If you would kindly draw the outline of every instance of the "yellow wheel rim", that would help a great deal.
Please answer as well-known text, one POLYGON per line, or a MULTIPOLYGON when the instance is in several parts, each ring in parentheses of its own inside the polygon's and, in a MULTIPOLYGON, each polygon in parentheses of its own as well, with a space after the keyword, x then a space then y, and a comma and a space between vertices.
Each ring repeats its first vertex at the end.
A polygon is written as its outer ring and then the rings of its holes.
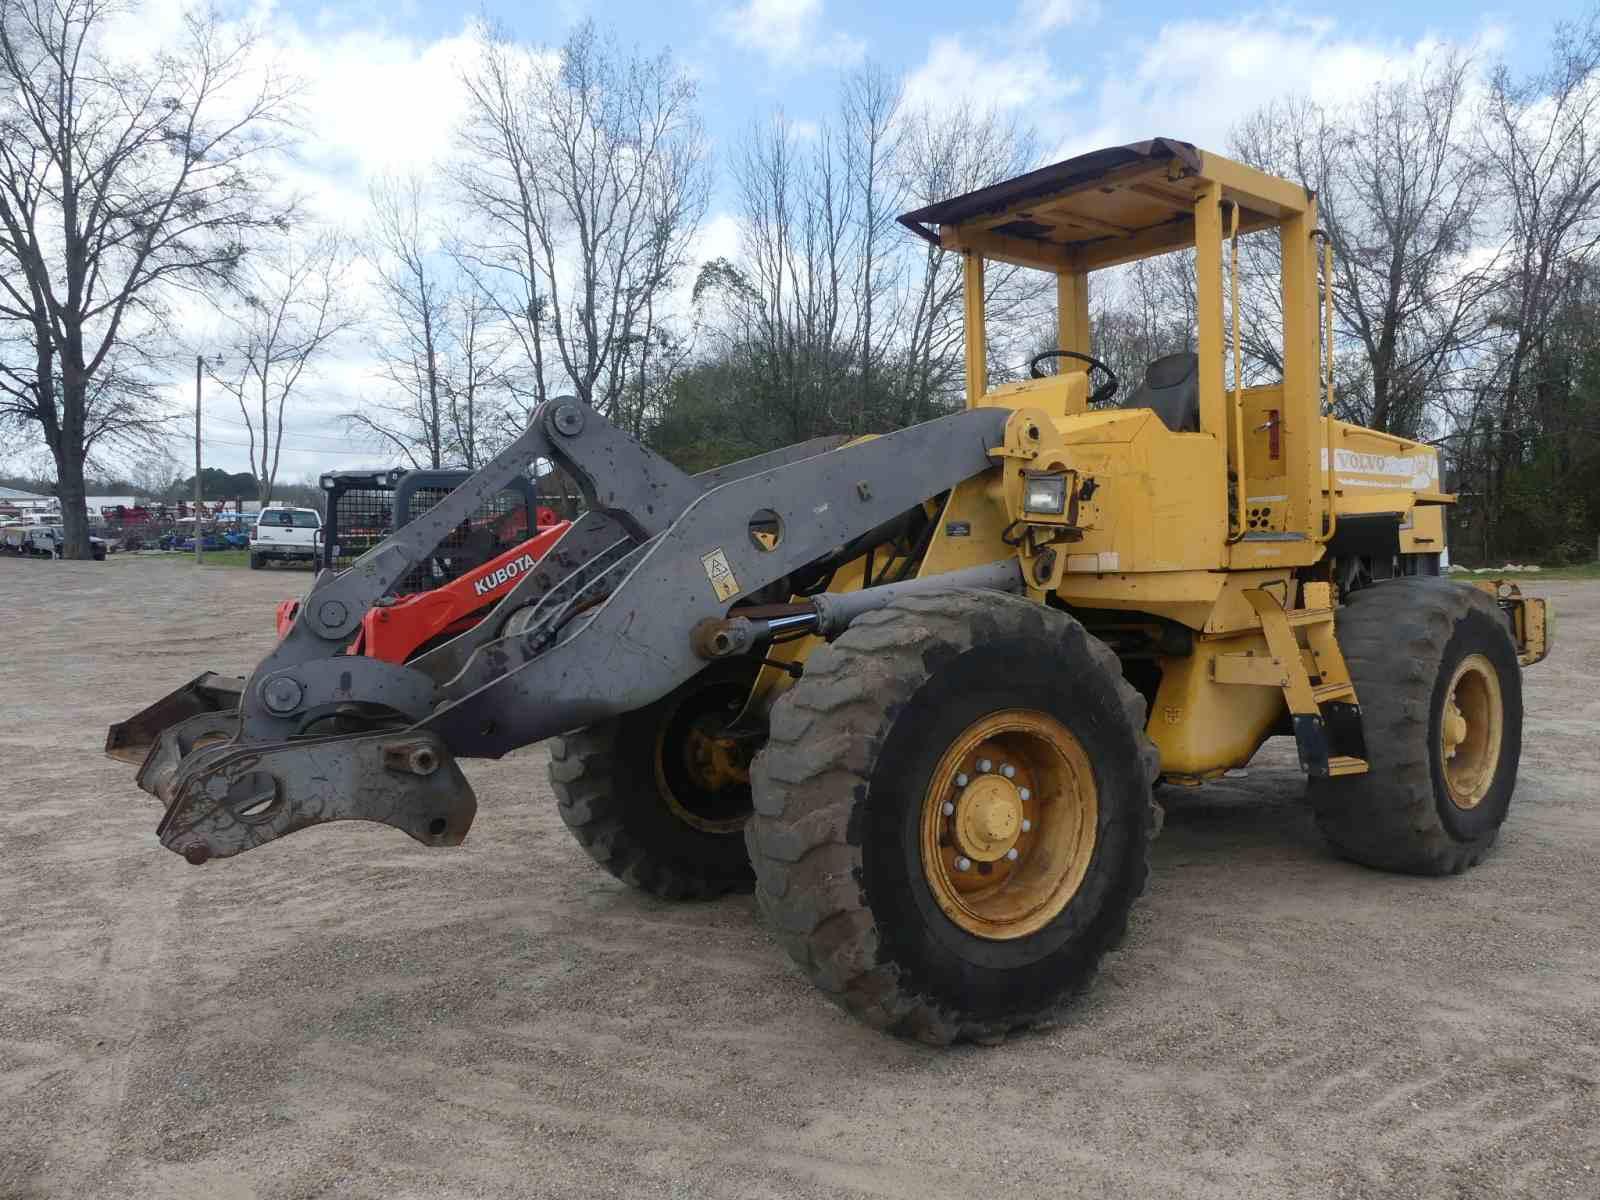
POLYGON ((659 793, 668 810, 686 825, 709 834, 733 834, 743 829, 749 815, 748 802, 729 804, 730 799, 748 790, 750 746, 727 733, 728 722, 743 704, 743 688, 721 687, 685 697, 682 703, 659 722, 654 749, 654 774, 659 793), (684 712, 687 705, 706 710, 684 712))
POLYGON ((964 931, 991 940, 1007 940, 1032 934, 1057 918, 1080 887, 1095 848, 1099 799, 1089 758, 1074 735, 1059 721, 1038 711, 1015 709, 994 713, 972 724, 954 741, 936 765, 924 797, 921 822, 921 850, 925 877, 941 910, 964 931))
POLYGON ((1467 656, 1456 668, 1446 692, 1445 706, 1440 719, 1440 760, 1449 798, 1455 806, 1466 811, 1476 808, 1486 796, 1495 776, 1503 741, 1504 713, 1500 679, 1492 663, 1481 653, 1467 656))

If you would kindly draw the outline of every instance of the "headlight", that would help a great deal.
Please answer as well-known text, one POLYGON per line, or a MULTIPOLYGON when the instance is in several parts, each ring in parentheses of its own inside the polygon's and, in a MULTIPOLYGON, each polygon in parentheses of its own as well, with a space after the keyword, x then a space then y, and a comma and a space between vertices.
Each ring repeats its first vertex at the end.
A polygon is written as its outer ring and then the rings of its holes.
POLYGON ((1025 478, 1024 501, 1023 508, 1026 513, 1060 515, 1065 512, 1067 497, 1067 478, 1065 472, 1030 473, 1025 478))

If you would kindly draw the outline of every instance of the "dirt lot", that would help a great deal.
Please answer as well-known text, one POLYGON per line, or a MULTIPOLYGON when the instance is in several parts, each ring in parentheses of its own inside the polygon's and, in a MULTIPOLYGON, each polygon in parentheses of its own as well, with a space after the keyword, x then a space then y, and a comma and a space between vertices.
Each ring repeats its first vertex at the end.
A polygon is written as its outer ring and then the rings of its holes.
POLYGON ((1246 777, 1175 803, 1128 944, 1063 1026, 991 1049, 932 1050, 874 1035, 822 1001, 767 938, 747 897, 679 907, 642 898, 593 868, 558 823, 538 749, 468 769, 480 797, 479 823, 463 849, 432 852, 383 827, 350 825, 308 831, 242 858, 194 869, 155 844, 155 805, 98 752, 105 726, 205 668, 246 669, 269 646, 272 601, 304 588, 308 575, 116 560, 101 564, 0 561, 0 606, 8 613, 0 705, 0 1197, 935 1197, 964 1195, 1139 1197, 1594 1197, 1600 1194, 1600 807, 1595 792, 1600 701, 1600 583, 1545 583, 1560 612, 1558 653, 1528 675, 1527 745, 1518 797, 1496 853, 1475 872, 1440 882, 1388 877, 1332 860, 1312 828, 1289 750, 1271 745, 1246 777))

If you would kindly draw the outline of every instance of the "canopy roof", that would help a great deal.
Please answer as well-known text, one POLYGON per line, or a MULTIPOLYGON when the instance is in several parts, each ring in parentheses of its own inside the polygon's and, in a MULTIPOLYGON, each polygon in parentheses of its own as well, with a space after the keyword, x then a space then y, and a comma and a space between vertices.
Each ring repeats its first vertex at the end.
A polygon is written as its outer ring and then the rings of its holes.
POLYGON ((1306 189, 1167 137, 1093 151, 902 215, 899 223, 945 249, 970 249, 989 257, 1047 269, 1085 269, 1113 265, 1193 243, 1194 205, 1202 188, 1211 181, 1221 185, 1223 198, 1240 204, 1240 228, 1246 230, 1269 226, 1305 209, 1311 197, 1306 189))

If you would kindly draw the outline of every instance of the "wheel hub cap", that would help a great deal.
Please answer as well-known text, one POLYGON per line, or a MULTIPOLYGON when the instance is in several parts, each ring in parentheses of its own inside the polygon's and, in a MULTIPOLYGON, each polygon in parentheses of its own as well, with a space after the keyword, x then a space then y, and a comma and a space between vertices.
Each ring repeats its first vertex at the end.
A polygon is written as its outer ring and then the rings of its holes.
POLYGON ((1497 669, 1485 656, 1476 653, 1463 659, 1452 676, 1439 722, 1439 755, 1448 797, 1456 807, 1467 811, 1476 808, 1487 795, 1497 771, 1504 732, 1504 704, 1497 669))
POLYGON ((993 941, 1029 936, 1059 916, 1080 886, 1095 851, 1099 797, 1088 756, 1076 736, 1054 717, 1034 710, 1010 709, 978 719, 953 740, 934 767, 923 798, 920 841, 924 876, 934 899, 946 916, 965 932, 993 941))
POLYGON ((1009 780, 993 775, 984 775, 964 788, 956 804, 955 830, 959 846, 973 859, 982 862, 994 862, 1002 858, 1015 842, 1023 819, 1023 807, 1017 787, 1009 780))
POLYGON ((1467 738, 1469 730, 1468 723, 1452 698, 1443 721, 1442 734, 1446 758, 1453 758, 1459 745, 1467 738))

